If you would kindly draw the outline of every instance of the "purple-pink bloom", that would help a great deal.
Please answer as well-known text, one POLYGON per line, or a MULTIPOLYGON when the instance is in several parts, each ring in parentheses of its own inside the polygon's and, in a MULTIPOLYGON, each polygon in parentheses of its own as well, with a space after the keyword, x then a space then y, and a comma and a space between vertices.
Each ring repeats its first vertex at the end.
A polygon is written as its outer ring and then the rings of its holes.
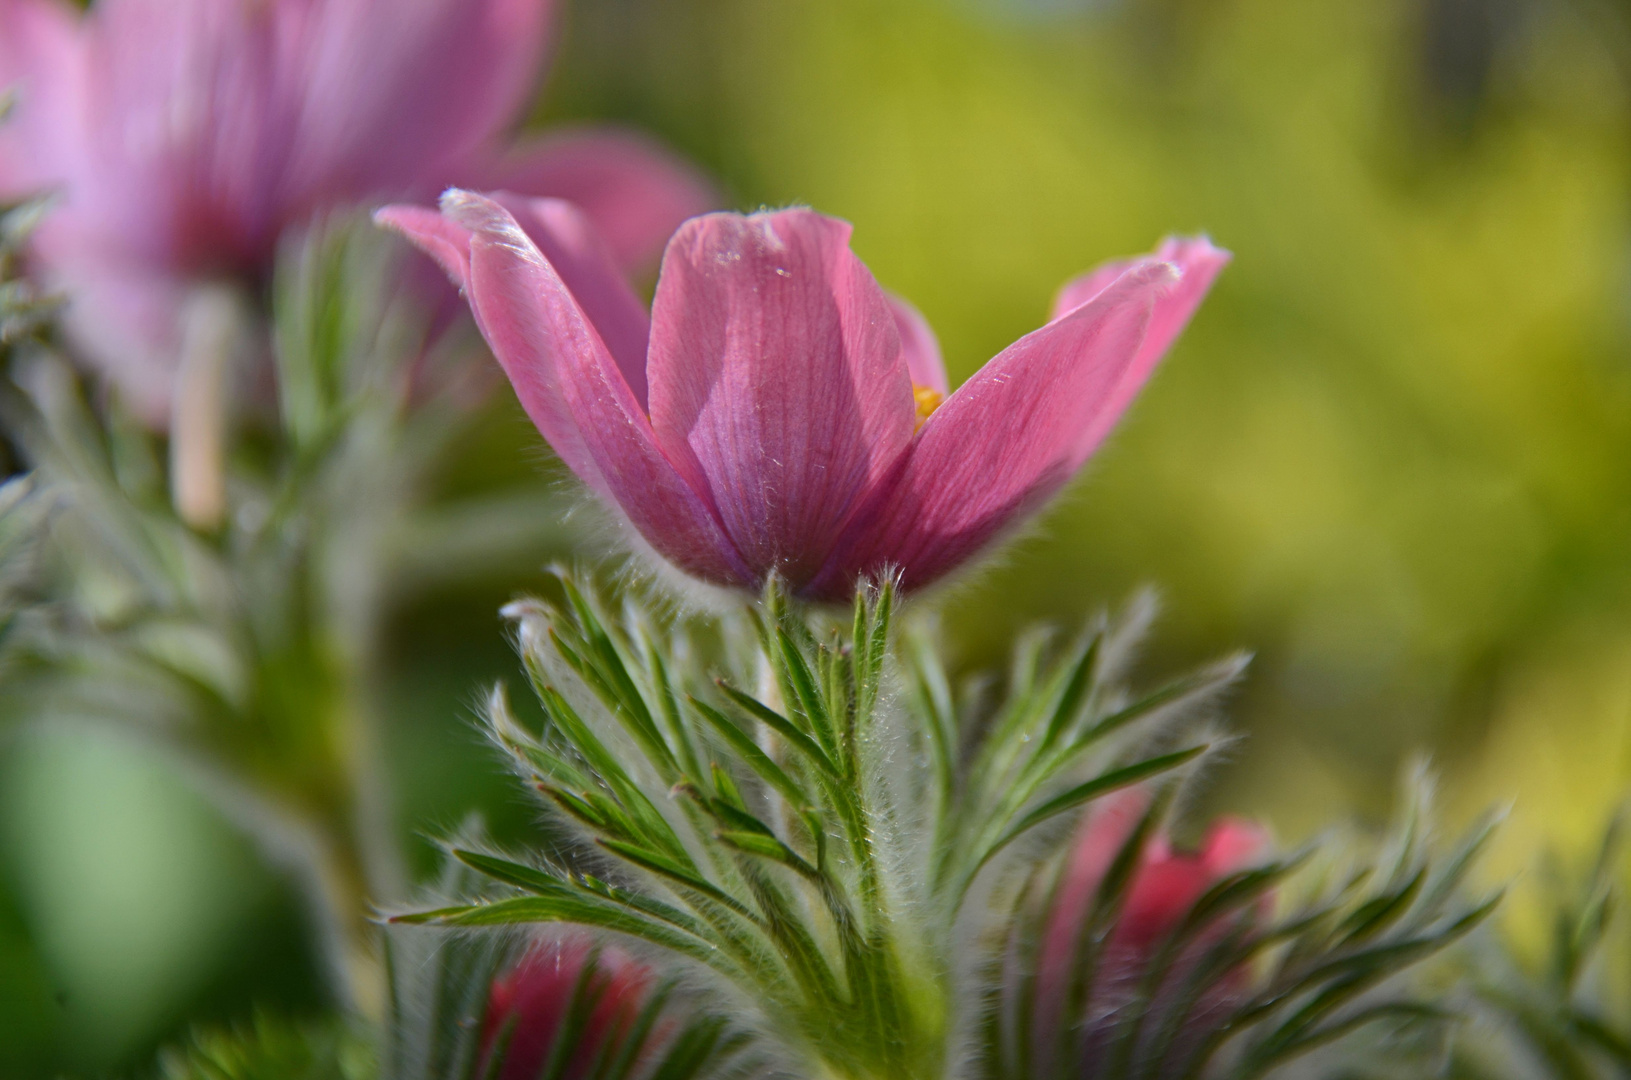
POLYGON ((540 432, 574 472, 624 515, 649 545, 679 569, 711 583, 752 589, 774 571, 808 599, 845 600, 859 577, 897 567, 907 588, 922 588, 971 557, 1057 492, 1100 444, 1192 314, 1229 256, 1203 239, 1169 240, 1153 255, 1105 267, 1064 286, 1050 322, 1007 348, 950 394, 934 334, 914 308, 885 293, 849 247, 850 225, 806 209, 694 217, 668 241, 650 315, 618 276, 591 223, 565 202, 450 191, 439 213, 413 206, 390 207, 377 216, 436 258, 462 287, 488 342, 540 432))
POLYGON ((652 258, 675 224, 711 204, 710 190, 696 175, 636 135, 612 130, 565 132, 517 145, 503 136, 526 109, 544 60, 555 6, 550 0, 99 0, 86 13, 64 0, 0 0, 0 90, 17 90, 16 114, 0 128, 0 199, 56 189, 62 201, 37 234, 32 255, 40 276, 70 297, 67 326, 80 352, 117 381, 138 408, 157 420, 167 413, 186 297, 195 284, 221 279, 261 285, 280 233, 324 208, 378 198, 428 198, 451 183, 505 187, 577 200, 610 238, 621 266, 652 258))
MULTIPOLYGON (((1250 973, 1239 967, 1213 973, 1203 986, 1189 987, 1191 976, 1224 931, 1220 925, 1205 926, 1166 959, 1166 974, 1152 979, 1150 971, 1197 901, 1218 882, 1262 860, 1269 851, 1269 839, 1262 827, 1230 817, 1213 824, 1196 852, 1175 851, 1164 831, 1148 836, 1108 931, 1095 939, 1089 924, 1112 865, 1150 805, 1147 793, 1137 789, 1096 802, 1082 824, 1045 922, 1036 978, 1035 1014, 1031 1029, 1041 1061, 1065 1050, 1070 1054, 1069 1075, 1099 1075, 1117 1038, 1133 1038, 1137 1061, 1155 1060, 1176 1075, 1189 1054, 1245 999, 1250 973), (1132 1003, 1143 994, 1150 994, 1139 1033, 1121 1030, 1132 1003), (1065 1016, 1073 981, 1086 981, 1082 1014, 1065 1016), (1171 1032, 1170 1041, 1160 1042, 1161 1031, 1171 1032)), ((1268 912, 1266 900, 1243 914, 1253 922, 1268 912)))

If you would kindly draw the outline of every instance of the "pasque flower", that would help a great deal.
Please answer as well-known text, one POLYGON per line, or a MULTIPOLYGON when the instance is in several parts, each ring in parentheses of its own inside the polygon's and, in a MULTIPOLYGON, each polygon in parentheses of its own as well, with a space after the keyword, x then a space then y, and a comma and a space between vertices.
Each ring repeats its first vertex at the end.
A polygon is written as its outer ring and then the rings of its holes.
POLYGON ((754 589, 773 571, 809 599, 847 600, 858 576, 897 567, 907 588, 922 587, 962 563, 1057 492, 1099 445, 1195 310, 1229 255, 1202 239, 1170 240, 1151 256, 1106 266, 1063 287, 1050 322, 1007 348, 952 394, 934 335, 910 305, 885 293, 849 248, 850 225, 805 209, 694 217, 668 241, 650 315, 621 281, 589 221, 564 202, 454 191, 444 195, 441 214, 410 206, 389 207, 378 216, 432 254, 463 287, 480 327, 540 432, 573 471, 623 514, 650 546, 681 570, 713 583, 754 589))
POLYGON ((326 207, 380 197, 428 198, 450 183, 498 186, 573 199, 597 222, 623 266, 649 258, 678 222, 708 206, 709 192, 696 176, 633 134, 589 129, 516 145, 501 138, 532 96, 549 35, 553 0, 95 0, 87 13, 67 0, 0 0, 0 89, 17 92, 15 115, 0 128, 0 198, 54 189, 62 200, 37 234, 33 258, 41 277, 70 296, 66 324, 80 351, 116 380, 135 405, 156 421, 167 414, 190 294, 200 283, 226 280, 256 285, 268 269, 279 233, 326 207))
POLYGON ((474 1075, 501 1080, 536 1080, 557 1054, 561 1068, 548 1074, 564 1080, 593 1080, 597 1064, 603 1069, 622 1054, 629 1054, 632 1065, 665 1033, 656 1027, 641 1028, 637 1021, 655 990, 652 971, 616 948, 594 950, 586 938, 573 936, 534 945, 516 965, 492 984, 482 1030, 479 1067, 474 1075), (573 1040, 572 1045, 557 1045, 564 1038, 573 1040), (628 1046, 629 1040, 639 1040, 642 1045, 628 1046))
MULTIPOLYGON (((1036 1014, 1031 1027, 1036 1061, 1064 1066, 1055 1071, 1068 1076, 1097 1076, 1118 1050, 1147 1065, 1152 1059, 1177 1073, 1200 1041, 1240 1003, 1250 973, 1238 967, 1214 973, 1200 986, 1188 985, 1200 960, 1220 938, 1222 926, 1203 927, 1163 957, 1197 901, 1219 881, 1265 858, 1269 839, 1259 826, 1233 818, 1214 823, 1195 852, 1177 851, 1162 831, 1147 837, 1108 926, 1094 929, 1093 918, 1105 910, 1105 886, 1118 855, 1134 837, 1148 805, 1148 795, 1136 790, 1099 801, 1088 814, 1070 852, 1043 927, 1043 943, 1036 972, 1036 1014), (1141 994, 1147 998, 1137 1032, 1126 1029, 1133 1003, 1141 994), (1071 1016, 1073 983, 1080 984, 1079 1012, 1071 1016), (1158 962, 1167 965, 1164 973, 1151 970, 1158 962)), ((1264 913, 1260 904, 1243 915, 1253 921, 1264 913)))

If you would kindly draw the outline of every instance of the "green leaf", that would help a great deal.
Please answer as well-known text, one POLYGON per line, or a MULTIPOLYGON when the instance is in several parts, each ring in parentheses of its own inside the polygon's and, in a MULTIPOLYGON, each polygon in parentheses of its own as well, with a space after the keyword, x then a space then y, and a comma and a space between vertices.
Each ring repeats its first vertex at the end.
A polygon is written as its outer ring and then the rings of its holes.
POLYGON ((490 877, 525 890, 543 895, 555 895, 566 883, 559 878, 534 868, 520 864, 495 856, 453 847, 450 852, 461 862, 490 877))
POLYGON ((773 658, 776 669, 785 676, 785 682, 793 689, 793 698, 809 722, 811 729, 828 759, 835 762, 840 758, 835 726, 829 709, 818 688, 815 677, 804 657, 783 626, 776 625, 773 640, 776 646, 773 658))
POLYGON ((1357 943, 1374 937, 1391 926, 1407 913, 1427 878, 1427 867, 1420 867, 1400 888, 1365 903, 1355 910, 1337 929, 1343 944, 1357 943))
POLYGON ((781 863, 812 880, 818 880, 821 876, 818 871, 779 839, 764 832, 721 831, 715 835, 719 840, 736 850, 781 863))
POLYGON ((651 1080, 691 1080, 703 1074, 704 1069, 716 1069, 719 1062, 742 1046, 742 1040, 728 1041, 724 1039, 726 1021, 717 1018, 698 1022, 686 1028, 673 1041, 652 1074, 651 1080))
POLYGON ((1034 753, 1037 758, 1044 756, 1062 736, 1080 711, 1092 685, 1104 634, 1100 632, 1092 635, 1071 667, 1041 741, 1034 753))
POLYGON ((1183 750, 1151 758, 1101 775, 1076 786, 1045 802, 1028 813, 1004 832, 985 850, 965 877, 964 890, 985 865, 1002 850, 1029 830, 1113 791, 1131 786, 1144 780, 1179 767, 1195 759, 1209 749, 1209 744, 1200 744, 1183 750))
POLYGON ((750 715, 760 720, 775 731, 795 749, 835 780, 841 777, 840 771, 824 750, 786 718, 762 703, 752 696, 733 687, 722 679, 716 683, 728 697, 750 715))
POLYGON ((800 807, 810 805, 811 800, 800 785, 790 777, 745 733, 728 718, 704 702, 688 697, 687 701, 726 741, 748 767, 792 804, 800 807))
POLYGON ((1388 1001, 1360 1008, 1336 1022, 1309 1030, 1289 1034, 1253 1057, 1251 1064, 1241 1070, 1244 1076, 1260 1075, 1284 1064, 1295 1057, 1337 1040, 1362 1027, 1385 1020, 1448 1023, 1458 1018, 1455 1013, 1440 1007, 1414 1001, 1388 1001))
POLYGON ((715 967, 724 961, 713 943, 614 904, 601 901, 589 895, 577 894, 568 887, 551 896, 536 895, 469 905, 458 905, 391 917, 391 923, 410 925, 438 925, 452 927, 490 927, 545 923, 567 923, 597 928, 638 938, 715 967))
POLYGON ((160 1051, 157 1070, 162 1080, 369 1080, 377 1073, 373 1047, 358 1033, 336 1020, 293 1022, 258 1012, 249 1023, 226 1029, 197 1030, 182 1044, 160 1051))
POLYGON ((616 1047, 616 1052, 604 1069, 589 1073, 596 1080, 625 1080, 639 1056, 645 1052, 657 1021, 673 992, 675 984, 667 981, 650 994, 633 1023, 610 1040, 616 1047))
MULTIPOLYGON (((588 1031, 590 1020, 599 1002, 606 992, 606 982, 596 979, 598 972, 598 952, 592 951, 580 968, 569 996, 566 1010, 552 1038, 549 1053, 539 1075, 539 1080, 562 1080, 569 1065, 581 1051, 581 1043, 588 1031)), ((605 1038, 608 1033, 602 1032, 600 1037, 605 1038)))
POLYGON ((751 910, 733 897, 689 868, 681 865, 659 853, 630 844, 608 839, 598 839, 597 843, 629 862, 710 898, 749 920, 757 921, 751 910))

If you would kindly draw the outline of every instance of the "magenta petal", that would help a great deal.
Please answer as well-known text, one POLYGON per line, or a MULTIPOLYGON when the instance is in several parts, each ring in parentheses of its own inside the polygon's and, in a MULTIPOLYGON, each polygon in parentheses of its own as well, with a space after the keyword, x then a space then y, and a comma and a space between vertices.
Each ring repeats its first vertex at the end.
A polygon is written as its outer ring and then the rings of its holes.
POLYGON ((1157 302, 1140 360, 1153 366, 1170 347, 1191 319, 1218 275, 1232 258, 1231 252, 1214 247, 1207 238, 1167 238, 1154 257, 1178 266, 1182 276, 1178 284, 1157 302))
POLYGON ((715 583, 753 583, 703 501, 659 450, 649 422, 597 331, 559 275, 511 215, 491 199, 456 190, 443 197, 444 212, 472 233, 467 293, 478 324, 532 420, 566 464, 588 484, 617 505, 656 550, 684 570, 715 583))
POLYGON ((431 194, 468 177, 470 166, 517 117, 537 84, 555 6, 552 0, 359 0, 289 3, 277 2, 278 94, 299 105, 282 182, 290 205, 304 208, 367 193, 431 194))
POLYGON ((181 317, 188 293, 188 282, 145 265, 124 263, 112 252, 103 252, 54 265, 48 283, 68 297, 63 314, 63 327, 77 354, 118 386, 125 403, 146 422, 157 427, 168 423, 176 362, 182 343, 181 317))
POLYGON ((1262 859, 1272 846, 1269 834, 1262 826, 1248 820, 1237 818, 1225 818, 1214 824, 1208 832, 1200 852, 1200 856, 1209 872, 1217 878, 1262 859))
POLYGON ((202 0, 107 0, 92 5, 81 26, 84 57, 79 85, 83 126, 71 170, 64 176, 66 195, 62 212, 75 231, 132 258, 144 258, 169 271, 227 274, 258 266, 270 256, 278 230, 279 173, 296 109, 278 93, 280 51, 289 47, 276 31, 288 4, 226 4, 202 0))
POLYGON ((887 297, 896 322, 911 381, 915 387, 931 389, 943 396, 950 393, 937 336, 919 311, 905 299, 890 293, 887 297))
POLYGON ((907 587, 921 587, 977 552, 1000 531, 1025 516, 1059 488, 1082 462, 1081 446, 1101 439, 1150 373, 1141 350, 1154 306, 1178 278, 1171 263, 1146 259, 1092 301, 1023 338, 988 363, 929 418, 898 475, 872 493, 831 560, 807 591, 812 595, 836 598, 848 594, 857 575, 897 565, 907 587))
POLYGON ((15 92, 19 97, 13 113, 0 126, 0 196, 11 198, 60 183, 69 169, 80 118, 78 87, 81 54, 77 12, 57 0, 0 0, 0 92, 15 92))
MULTIPOLYGON (((1134 376, 1119 386, 1113 398, 1105 403, 1104 422, 1084 429, 1074 451, 1076 463, 1084 462, 1106 435, 1191 318, 1218 275, 1231 258, 1230 252, 1214 247, 1206 238, 1167 238, 1153 257, 1176 266, 1181 275, 1177 284, 1157 298, 1145 340, 1131 369, 1134 376)), ((1085 302, 1111 284, 1102 277, 1122 273, 1135 262, 1112 263, 1069 284, 1060 291, 1060 303, 1064 303, 1073 292, 1085 302)), ((1056 311, 1056 318, 1069 313, 1078 303, 1063 311, 1056 311)))
POLYGON ((649 269, 680 222, 719 206, 719 194, 700 173, 644 135, 619 129, 598 128, 552 134, 508 154, 484 170, 477 187, 511 190, 525 195, 561 198, 577 204, 587 214, 625 272, 649 269))
POLYGON ((462 291, 467 285, 470 274, 469 250, 471 237, 469 230, 434 210, 414 205, 395 205, 379 209, 373 216, 376 223, 400 233, 433 259, 462 291))
POLYGON ((504 192, 491 196, 512 213, 563 280, 615 358, 642 411, 646 410, 648 393, 646 366, 650 316, 615 264, 614 256, 583 211, 573 204, 557 199, 529 199, 504 192))
POLYGON ((719 518, 748 564, 761 572, 778 567, 796 587, 818 569, 851 512, 896 461, 913 436, 914 414, 910 382, 893 316, 881 288, 848 248, 849 224, 801 208, 746 217, 722 213, 694 219, 683 226, 667 248, 654 304, 649 370, 652 422, 659 442, 675 462, 690 456, 706 479, 719 518))
POLYGON ((533 85, 552 6, 549 0, 284 0, 253 3, 215 0, 99 0, 85 17, 83 161, 72 171, 69 210, 130 251, 177 269, 213 274, 263 271, 282 230, 320 209, 370 195, 433 195, 470 164, 511 121, 533 85))
POLYGON ((1051 311, 1050 321, 1061 318, 1094 298, 1144 258, 1112 260, 1066 282, 1057 292, 1051 311))

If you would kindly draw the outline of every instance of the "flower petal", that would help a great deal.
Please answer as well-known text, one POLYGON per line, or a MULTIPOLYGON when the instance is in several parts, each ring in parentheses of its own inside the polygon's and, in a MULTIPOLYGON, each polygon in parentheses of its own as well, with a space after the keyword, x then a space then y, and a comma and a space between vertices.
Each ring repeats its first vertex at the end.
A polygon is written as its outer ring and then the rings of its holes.
POLYGON ((512 213, 564 281, 617 362, 643 412, 647 409, 648 390, 646 368, 650 318, 643 304, 628 285, 611 252, 588 217, 574 204, 558 199, 530 199, 504 192, 491 196, 512 213))
POLYGON ((128 406, 145 422, 157 428, 168 426, 177 360, 182 345, 181 319, 189 288, 187 281, 161 272, 148 264, 123 262, 116 253, 102 252, 69 260, 52 262, 47 284, 67 297, 62 326, 77 355, 117 386, 128 406))
MULTIPOLYGON (((489 196, 519 223, 571 292, 617 362, 643 412, 646 408, 647 386, 645 367, 650 324, 647 312, 612 263, 610 255, 585 216, 574 205, 554 199, 530 199, 502 192, 489 196)), ((412 205, 395 205, 378 210, 373 217, 377 223, 403 234, 435 260, 462 290, 469 278, 469 231, 435 211, 412 205)))
POLYGON ((376 223, 401 234, 434 260, 461 291, 466 288, 470 277, 470 231, 439 212, 425 207, 407 204, 399 204, 381 208, 372 216, 376 223))
POLYGON ((533 83, 552 6, 549 0, 284 0, 273 3, 224 3, 219 0, 98 0, 85 20, 83 160, 73 170, 69 209, 130 252, 191 272, 260 271, 270 261, 279 233, 321 208, 373 194, 432 195, 469 166, 519 110, 533 83))
POLYGON ((292 133, 283 191, 292 208, 307 208, 369 193, 431 194, 450 184, 468 180, 471 165, 523 109, 537 82, 554 13, 553 0, 331 0, 323 3, 277 3, 280 51, 279 92, 298 104, 298 124, 292 133))
POLYGON ((895 478, 878 486, 854 518, 832 559, 806 591, 810 595, 836 598, 848 594, 857 576, 893 565, 901 569, 906 587, 921 587, 977 552, 997 533, 1034 510, 1072 475, 1085 455, 1080 449, 1101 440, 1149 373, 1142 350, 1153 307, 1179 276, 1175 266, 1151 259, 1137 264, 1091 301, 1019 340, 983 367, 930 417, 895 478))
POLYGON ((1272 847, 1270 836, 1263 827, 1253 822, 1238 818, 1223 818, 1210 828, 1201 849, 1200 855, 1211 874, 1221 876, 1235 872, 1261 859, 1272 847))
POLYGON ((1134 258, 1109 261, 1066 282, 1057 291, 1049 321, 1061 318, 1093 299, 1130 269, 1144 259, 1134 258))
POLYGON ((901 340, 902 349, 913 386, 933 390, 943 397, 949 394, 949 387, 937 338, 927 321, 915 307, 903 298, 890 293, 887 296, 901 340))
MULTIPOLYGON (((1164 241, 1153 257, 1175 265, 1182 275, 1178 283, 1156 301, 1147 335, 1132 369, 1147 374, 1153 370, 1198 308, 1219 273, 1232 257, 1230 252, 1214 247, 1207 238, 1168 238, 1164 241)), ((1131 260, 1108 264, 1069 283, 1061 289, 1055 307, 1055 318, 1061 317, 1095 297, 1134 264, 1131 260)), ((1075 451, 1077 463, 1086 460, 1142 385, 1143 377, 1122 386, 1120 398, 1107 403, 1110 418, 1100 429, 1085 429, 1075 451)))
POLYGON ((719 518, 749 565, 762 572, 778 567, 796 587, 818 569, 853 509, 894 464, 911 440, 915 411, 895 322, 881 288, 848 248, 849 224, 802 209, 746 216, 719 214, 693 219, 681 228, 667 249, 654 305, 650 360, 652 423, 661 446, 677 462, 689 455, 707 482, 719 518))
POLYGON ((82 53, 79 41, 79 16, 73 9, 55 0, 0 0, 0 94, 14 92, 19 96, 12 114, 0 123, 0 196, 12 198, 61 183, 69 169, 80 118, 78 87, 82 53))
POLYGON ((279 169, 293 120, 291 105, 277 93, 280 39, 274 27, 292 5, 223 4, 206 0, 105 0, 92 6, 82 22, 83 62, 76 80, 81 124, 64 176, 66 196, 61 213, 88 242, 115 248, 126 257, 146 259, 168 271, 199 270, 214 274, 241 270, 269 259, 280 222, 276 215, 279 169))
POLYGON ((554 268, 511 215, 494 200, 455 189, 443 197, 443 212, 471 232, 468 296, 478 324, 532 420, 566 464, 588 484, 619 507, 652 547, 682 569, 711 582, 753 584, 705 503, 660 451, 648 420, 595 327, 554 268))
POLYGON ((528 195, 560 198, 576 203, 590 218, 625 272, 647 270, 661 252, 666 241, 684 220, 719 206, 720 194, 699 172, 642 134, 614 128, 592 128, 556 133, 532 141, 484 169, 478 187, 505 189, 528 195))

